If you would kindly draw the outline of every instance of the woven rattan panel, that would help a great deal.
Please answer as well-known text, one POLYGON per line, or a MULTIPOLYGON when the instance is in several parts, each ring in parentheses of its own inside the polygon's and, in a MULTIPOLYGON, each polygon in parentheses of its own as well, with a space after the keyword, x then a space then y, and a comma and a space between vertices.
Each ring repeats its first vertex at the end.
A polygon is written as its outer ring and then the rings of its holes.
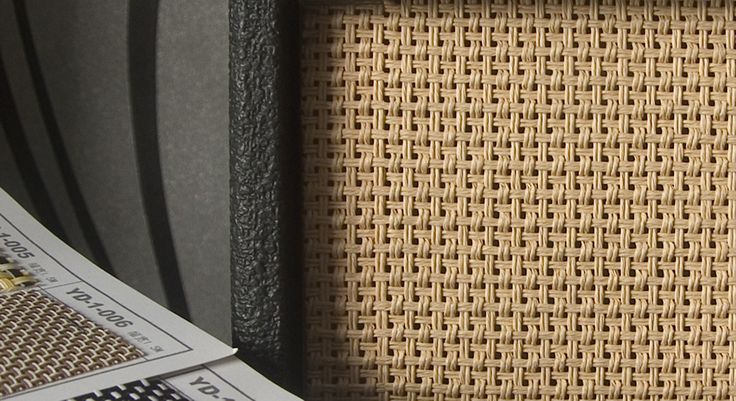
POLYGON ((530 1, 523 3, 400 3, 312 7, 304 11, 302 73, 308 386, 311 399, 469 400, 474 399, 650 400, 736 399, 736 126, 736 24, 733 4, 682 3, 570 2, 558 4, 530 1))
POLYGON ((96 325, 68 307, 35 291, 26 290, 0 294, 0 397, 60 380, 141 357, 142 353, 114 334, 96 325))

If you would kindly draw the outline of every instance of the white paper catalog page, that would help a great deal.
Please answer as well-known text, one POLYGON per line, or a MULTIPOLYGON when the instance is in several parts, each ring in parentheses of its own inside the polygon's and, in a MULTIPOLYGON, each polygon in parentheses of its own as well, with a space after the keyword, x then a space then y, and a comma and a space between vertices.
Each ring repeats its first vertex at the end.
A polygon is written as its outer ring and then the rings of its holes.
POLYGON ((3 401, 60 400, 147 377, 154 377, 217 360, 233 355, 233 349, 152 301, 98 268, 54 236, 26 212, 4 191, 0 189, 0 397, 3 401))
POLYGON ((142 379, 80 395, 68 401, 108 401, 129 400, 152 401, 178 401, 182 400, 199 401, 297 401, 301 399, 283 389, 267 379, 235 357, 229 358, 198 367, 185 373, 181 373, 166 378, 142 379))
POLYGON ((256 371, 236 358, 232 357, 225 360, 212 363, 191 372, 182 374, 163 380, 167 384, 178 391, 189 399, 197 401, 297 401, 302 400, 278 386, 261 375, 256 371))

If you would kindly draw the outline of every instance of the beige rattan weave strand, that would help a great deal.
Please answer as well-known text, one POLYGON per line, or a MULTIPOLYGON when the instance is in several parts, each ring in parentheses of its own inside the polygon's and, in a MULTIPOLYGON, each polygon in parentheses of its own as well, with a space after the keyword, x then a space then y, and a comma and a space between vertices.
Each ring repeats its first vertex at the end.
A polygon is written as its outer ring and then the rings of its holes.
POLYGON ((657 400, 736 399, 736 8, 732 2, 497 2, 416 2, 308 7, 303 13, 302 96, 309 397, 316 400, 657 400))

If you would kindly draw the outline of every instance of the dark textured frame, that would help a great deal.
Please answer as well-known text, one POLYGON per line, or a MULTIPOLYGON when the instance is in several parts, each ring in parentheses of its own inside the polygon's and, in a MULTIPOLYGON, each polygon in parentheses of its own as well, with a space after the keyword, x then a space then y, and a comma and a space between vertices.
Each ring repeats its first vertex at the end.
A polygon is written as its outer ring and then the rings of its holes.
POLYGON ((230 157, 232 315, 234 346, 239 348, 239 357, 277 383, 298 394, 303 391, 303 326, 302 246, 299 111, 299 3, 285 0, 230 0, 230 157))

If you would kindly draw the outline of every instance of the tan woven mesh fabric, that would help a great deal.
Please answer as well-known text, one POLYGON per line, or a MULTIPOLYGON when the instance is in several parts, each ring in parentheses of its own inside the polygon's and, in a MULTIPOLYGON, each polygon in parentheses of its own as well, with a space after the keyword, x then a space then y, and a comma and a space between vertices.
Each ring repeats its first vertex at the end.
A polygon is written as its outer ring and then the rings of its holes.
POLYGON ((303 16, 302 95, 304 143, 308 385, 312 399, 456 400, 487 399, 635 400, 736 399, 736 42, 734 3, 601 2, 497 2, 479 5, 466 2, 308 7, 303 16))
POLYGON ((111 332, 99 327, 68 307, 37 292, 25 290, 0 295, 0 397, 78 375, 84 373, 141 357, 142 353, 111 332))

